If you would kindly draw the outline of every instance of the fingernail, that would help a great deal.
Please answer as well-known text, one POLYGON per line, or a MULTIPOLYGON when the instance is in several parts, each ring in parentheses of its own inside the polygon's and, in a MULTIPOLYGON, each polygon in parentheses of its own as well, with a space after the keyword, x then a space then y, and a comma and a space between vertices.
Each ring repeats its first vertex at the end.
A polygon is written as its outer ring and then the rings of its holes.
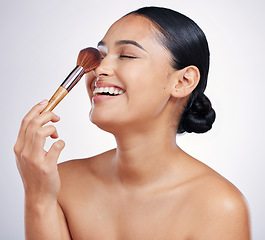
POLYGON ((39 103, 39 104, 43 105, 47 103, 48 101, 49 100, 44 100, 39 103))

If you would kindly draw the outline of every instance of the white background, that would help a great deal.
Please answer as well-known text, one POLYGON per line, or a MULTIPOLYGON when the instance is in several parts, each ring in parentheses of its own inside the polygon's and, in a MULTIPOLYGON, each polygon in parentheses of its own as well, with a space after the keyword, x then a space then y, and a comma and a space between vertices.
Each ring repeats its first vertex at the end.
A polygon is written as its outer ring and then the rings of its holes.
MULTIPOLYGON (((180 146, 189 153, 207 164, 235 184, 246 197, 250 206, 253 240, 265 240, 264 220, 265 212, 265 198, 264 187, 265 181, 264 132, 265 128, 263 123, 265 115, 264 105, 265 35, 265 2, 261 0, 244 1, 236 0, 215 1, 211 0, 149 0, 135 0, 131 1, 119 0, 84 1, 80 0, 48 0, 44 1, 30 0, 1 1, 0 14, 0 70, 1 74, 0 101, 0 133, 0 234, 0 239, 17 240, 24 239, 23 226, 23 187, 15 163, 13 148, 21 120, 28 110, 36 103, 51 96, 75 65, 79 50, 89 46, 95 47, 113 22, 128 12, 147 5, 152 5, 168 7, 181 12, 195 20, 204 31, 208 39, 211 53, 211 63, 207 93, 218 115, 213 128, 210 132, 202 135, 187 134, 176 139, 180 146)), ((63 119, 57 125, 60 137, 67 143, 59 161, 90 156, 114 147, 115 143, 112 136, 98 129, 90 123, 88 116, 90 105, 85 89, 84 78, 54 111, 63 119)))

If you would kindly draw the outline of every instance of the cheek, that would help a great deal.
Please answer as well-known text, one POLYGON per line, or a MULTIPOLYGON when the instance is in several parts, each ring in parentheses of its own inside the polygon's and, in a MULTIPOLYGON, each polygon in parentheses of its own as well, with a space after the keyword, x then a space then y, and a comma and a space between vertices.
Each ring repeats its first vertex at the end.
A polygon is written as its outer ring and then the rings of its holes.
POLYGON ((146 64, 141 63, 132 67, 126 69, 125 67, 120 73, 120 79, 126 79, 125 83, 127 92, 128 102, 133 108, 133 104, 138 109, 149 106, 153 108, 163 106, 170 96, 170 87, 168 77, 168 66, 160 66, 156 63, 152 63, 146 64))
POLYGON ((104 130, 108 129, 111 126, 128 124, 128 125, 141 122, 145 124, 150 121, 155 117, 156 117, 162 112, 170 97, 168 80, 166 76, 167 72, 163 69, 152 67, 150 64, 136 63, 129 66, 125 65, 116 69, 116 76, 123 84, 126 90, 125 96, 118 101, 105 102, 105 104, 94 106, 93 105, 90 114, 90 120, 104 130))
POLYGON ((161 113, 166 105, 169 99, 169 96, 162 90, 160 91, 151 91, 143 92, 139 97, 137 100, 136 111, 139 112, 140 115, 148 117, 148 116, 152 118, 155 117, 161 113))
POLYGON ((129 95, 128 96, 128 101, 130 112, 134 111, 136 115, 144 117, 144 116, 148 117, 148 116, 152 118, 156 116, 163 111, 164 108, 168 101, 170 97, 170 94, 168 94, 167 88, 164 84, 160 82, 156 82, 154 78, 151 78, 145 77, 144 81, 145 81, 133 94, 129 95))
POLYGON ((90 72, 85 75, 85 83, 87 91, 91 100, 92 97, 92 92, 91 87, 94 86, 96 79, 94 72, 95 71, 92 71, 90 72))

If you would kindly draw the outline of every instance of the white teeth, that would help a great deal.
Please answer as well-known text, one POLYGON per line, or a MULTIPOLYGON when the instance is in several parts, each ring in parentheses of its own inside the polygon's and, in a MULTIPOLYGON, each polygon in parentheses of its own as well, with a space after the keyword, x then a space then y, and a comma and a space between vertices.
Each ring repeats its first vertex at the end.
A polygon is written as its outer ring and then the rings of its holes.
POLYGON ((107 87, 104 88, 104 93, 105 93, 109 92, 109 88, 107 87))
POLYGON ((114 93, 114 87, 110 87, 109 89, 109 93, 112 94, 114 93))
POLYGON ((126 91, 113 87, 102 87, 98 88, 96 87, 93 92, 94 95, 102 93, 108 93, 114 95, 120 95, 124 93, 126 91))

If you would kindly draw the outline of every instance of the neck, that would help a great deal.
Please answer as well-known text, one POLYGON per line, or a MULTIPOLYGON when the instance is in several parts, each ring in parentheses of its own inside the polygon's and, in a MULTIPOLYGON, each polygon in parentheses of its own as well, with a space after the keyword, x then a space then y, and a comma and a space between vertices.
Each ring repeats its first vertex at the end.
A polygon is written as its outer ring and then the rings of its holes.
POLYGON ((117 149, 115 157, 113 161, 118 179, 123 185, 134 186, 149 185, 150 183, 154 183, 169 173, 178 159, 175 158, 180 151, 176 144, 176 137, 172 129, 164 129, 160 127, 154 128, 152 127, 150 131, 139 132, 127 130, 125 131, 120 131, 115 136, 117 143, 117 149))

